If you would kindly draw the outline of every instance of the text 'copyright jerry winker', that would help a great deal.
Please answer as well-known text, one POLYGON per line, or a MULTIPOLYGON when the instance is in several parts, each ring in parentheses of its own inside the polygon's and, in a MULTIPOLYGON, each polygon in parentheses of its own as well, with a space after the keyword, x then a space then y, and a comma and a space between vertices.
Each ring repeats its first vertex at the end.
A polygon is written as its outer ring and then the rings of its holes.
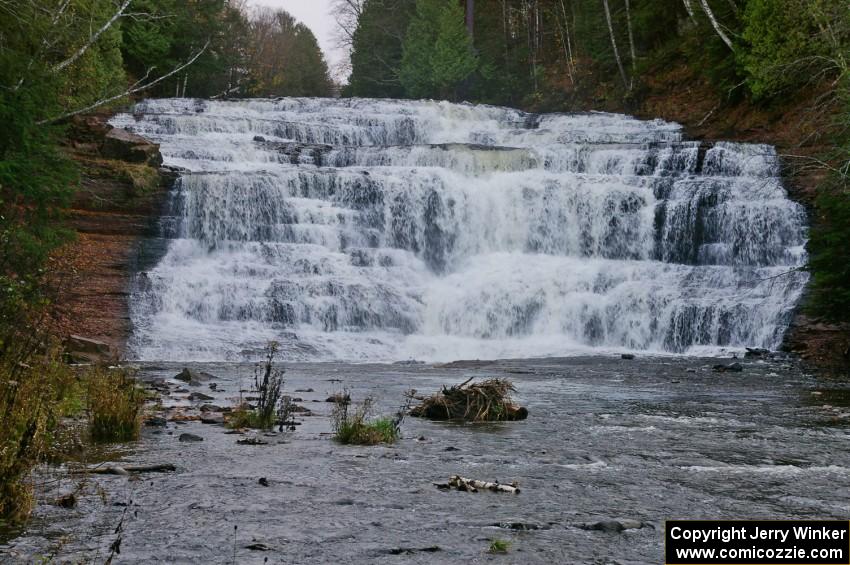
POLYGON ((785 521, 756 521, 738 520, 734 521, 682 520, 665 522, 665 563, 669 565, 712 565, 716 564, 741 565, 850 565, 850 521, 789 520, 785 521))

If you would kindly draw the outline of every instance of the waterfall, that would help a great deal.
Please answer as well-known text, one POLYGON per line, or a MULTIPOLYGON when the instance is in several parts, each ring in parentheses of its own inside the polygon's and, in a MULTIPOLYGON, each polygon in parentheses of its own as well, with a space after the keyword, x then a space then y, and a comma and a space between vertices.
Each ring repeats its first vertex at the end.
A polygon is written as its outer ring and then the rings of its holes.
POLYGON ((795 268, 805 264, 806 220, 803 208, 786 197, 774 148, 765 145, 686 141, 678 124, 603 113, 534 115, 506 108, 440 102, 351 99, 291 99, 226 101, 146 100, 111 122, 160 143, 166 164, 182 169, 162 224, 168 250, 155 267, 138 275, 131 301, 133 355, 144 360, 252 360, 268 340, 279 341, 287 359, 371 361, 522 357, 628 350, 709 355, 723 348, 778 347, 808 276, 795 268))

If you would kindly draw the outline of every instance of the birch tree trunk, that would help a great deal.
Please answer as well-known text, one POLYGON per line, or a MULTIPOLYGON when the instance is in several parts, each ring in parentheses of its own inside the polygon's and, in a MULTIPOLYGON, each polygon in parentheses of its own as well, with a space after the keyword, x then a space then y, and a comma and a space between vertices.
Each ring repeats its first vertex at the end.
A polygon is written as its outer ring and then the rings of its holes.
POLYGON ((693 0, 682 0, 686 10, 692 22, 696 24, 696 18, 693 6, 691 2, 693 0))
MULTIPOLYGON (((52 68, 52 72, 57 73, 71 65, 86 53, 89 48, 97 42, 101 35, 114 25, 119 18, 121 18, 128 6, 131 4, 132 0, 124 0, 117 10, 112 16, 103 26, 90 36, 89 40, 69 57, 52 68)), ((62 5, 63 12, 68 3, 67 2, 62 5)))
POLYGON ((700 0, 704 12, 705 12, 717 34, 730 49, 734 50, 732 42, 722 29, 719 24, 710 7, 707 0, 700 0))
POLYGON ((469 37, 471 41, 474 40, 474 14, 475 0, 466 0, 466 25, 469 37))
POLYGON ((606 17, 608 27, 611 41, 616 61, 623 83, 626 88, 629 88, 628 80, 624 69, 615 37, 611 15, 608 0, 602 0, 606 17))
POLYGON ((636 74, 636 53, 630 9, 630 0, 625 0, 625 5, 627 21, 628 34, 630 51, 632 75, 630 85, 630 89, 633 87, 634 77, 636 74))
POLYGON ((573 58, 571 41, 569 29, 569 24, 563 0, 560 0, 560 5, 564 20, 562 38, 562 42, 564 49, 564 53, 566 60, 567 71, 570 78, 571 82, 575 83, 573 72, 573 58))

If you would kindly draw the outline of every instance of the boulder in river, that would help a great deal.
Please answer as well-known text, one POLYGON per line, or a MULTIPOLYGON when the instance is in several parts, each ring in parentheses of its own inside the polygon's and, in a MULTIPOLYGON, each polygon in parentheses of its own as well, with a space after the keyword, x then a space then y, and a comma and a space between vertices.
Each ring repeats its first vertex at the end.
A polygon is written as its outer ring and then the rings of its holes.
POLYGON ((175 379, 189 384, 193 386, 199 386, 201 382, 206 382, 215 378, 214 375, 188 368, 184 368, 181 372, 174 377, 175 379))
POLYGON ((582 529, 589 530, 611 532, 621 532, 625 530, 635 529, 639 529, 647 526, 643 522, 631 519, 611 519, 609 520, 601 520, 601 521, 578 524, 578 527, 582 529))
POLYGON ((747 358, 762 358, 770 356, 770 350, 762 348, 751 348, 747 347, 744 357, 747 358))
POLYGON ((204 441, 203 438, 197 435, 189 433, 182 433, 178 439, 181 442, 199 442, 204 441))

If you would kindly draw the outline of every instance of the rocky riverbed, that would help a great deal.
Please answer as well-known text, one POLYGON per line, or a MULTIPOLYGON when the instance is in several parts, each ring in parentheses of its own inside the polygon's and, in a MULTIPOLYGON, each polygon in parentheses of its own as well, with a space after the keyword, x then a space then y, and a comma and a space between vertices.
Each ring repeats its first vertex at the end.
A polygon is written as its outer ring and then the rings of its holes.
POLYGON ((264 435, 228 433, 207 405, 229 407, 253 381, 252 364, 191 365, 215 378, 193 385, 174 379, 184 365, 142 366, 141 377, 163 390, 163 420, 152 420, 138 442, 105 455, 114 466, 174 464, 176 472, 92 476, 79 488, 79 479, 54 468, 40 471, 40 504, 28 528, 0 546, 2 562, 28 562, 50 555, 58 562, 104 562, 120 543, 119 563, 387 563, 411 562, 656 563, 661 560, 663 522, 675 518, 846 518, 850 509, 850 455, 847 430, 850 425, 850 387, 805 374, 797 364, 778 358, 741 360, 742 371, 715 371, 718 359, 585 357, 579 358, 423 365, 288 364, 285 390, 313 415, 298 414, 296 431, 264 435), (405 419, 398 444, 378 447, 342 447, 331 440, 328 395, 347 388, 355 401, 371 395, 380 413, 395 412, 410 388, 426 394, 473 376, 510 377, 518 388, 517 400, 529 409, 528 421, 497 424, 465 425, 405 419), (487 481, 519 482, 520 494, 444 491, 433 486, 456 474, 487 481), (512 542, 506 556, 486 553, 494 538, 512 542), (67 509, 52 502, 77 488, 76 505, 67 509), (257 436, 259 446, 237 442, 257 436))

